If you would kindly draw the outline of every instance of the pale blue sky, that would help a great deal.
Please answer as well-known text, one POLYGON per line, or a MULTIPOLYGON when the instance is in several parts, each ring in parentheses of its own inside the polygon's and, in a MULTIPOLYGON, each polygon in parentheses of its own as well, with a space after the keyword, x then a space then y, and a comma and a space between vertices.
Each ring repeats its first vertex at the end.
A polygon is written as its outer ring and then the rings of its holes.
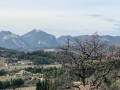
POLYGON ((0 0, 0 30, 5 30, 10 31, 19 35, 23 35, 25 33, 30 31, 35 28, 38 29, 40 29, 49 33, 53 34, 58 37, 58 36, 65 35, 71 35, 76 36, 74 35, 92 34, 97 31, 99 34, 108 35, 114 35, 120 36, 120 0, 0 0))

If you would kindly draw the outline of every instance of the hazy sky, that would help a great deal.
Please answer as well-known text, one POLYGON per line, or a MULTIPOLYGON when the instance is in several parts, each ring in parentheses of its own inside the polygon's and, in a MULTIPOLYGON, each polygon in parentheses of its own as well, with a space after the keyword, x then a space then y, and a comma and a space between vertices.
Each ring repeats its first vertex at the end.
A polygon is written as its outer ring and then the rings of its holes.
POLYGON ((19 35, 21 35, 25 33, 30 31, 35 28, 36 29, 40 29, 49 33, 53 34, 58 37, 58 36, 63 35, 75 35, 92 34, 97 31, 99 34, 116 35, 120 36, 120 0, 0 0, 0 30, 5 30, 10 31, 19 35))

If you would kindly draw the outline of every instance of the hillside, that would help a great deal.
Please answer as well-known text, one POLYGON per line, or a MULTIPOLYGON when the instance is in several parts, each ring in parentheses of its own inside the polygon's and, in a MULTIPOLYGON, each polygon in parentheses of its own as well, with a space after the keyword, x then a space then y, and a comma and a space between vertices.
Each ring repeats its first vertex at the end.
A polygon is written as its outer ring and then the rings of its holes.
MULTIPOLYGON (((86 39, 90 37, 90 35, 85 35, 73 36, 67 35, 69 36, 62 36, 58 38, 57 39, 54 35, 46 33, 46 32, 39 30, 33 29, 32 31, 25 34, 21 36, 14 34, 8 31, 1 31, 0 34, 0 47, 4 47, 5 48, 19 50, 28 51, 32 51, 42 49, 52 49, 58 47, 60 45, 62 45, 66 43, 69 38, 70 40, 70 42, 74 43, 74 38, 78 38, 78 39, 82 40, 86 39)), ((118 42, 116 43, 120 43, 120 36, 114 36, 106 35, 102 35, 104 36, 100 36, 105 40, 106 40, 111 43, 118 42)))

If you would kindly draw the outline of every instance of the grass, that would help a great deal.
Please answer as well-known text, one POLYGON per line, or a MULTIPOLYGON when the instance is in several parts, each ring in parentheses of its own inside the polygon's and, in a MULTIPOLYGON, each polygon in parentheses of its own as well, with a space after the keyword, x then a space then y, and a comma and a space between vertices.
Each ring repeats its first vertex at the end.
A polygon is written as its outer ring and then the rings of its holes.
POLYGON ((0 70, 3 69, 7 69, 7 67, 5 63, 3 62, 5 62, 5 58, 0 58, 0 70))
POLYGON ((18 69, 22 69, 30 67, 42 67, 40 68, 44 67, 42 68, 48 68, 52 67, 61 68, 63 66, 60 64, 56 65, 38 65, 40 66, 32 65, 23 65, 17 66, 19 65, 11 66, 10 65, 10 70, 18 69))
MULTIPOLYGON (((14 90, 36 90, 36 87, 34 86, 30 86, 32 87, 23 87, 17 88, 14 90)), ((12 90, 14 89, 10 89, 8 90, 12 90)))
MULTIPOLYGON (((22 69, 30 67, 40 67, 47 68, 52 67, 61 68, 63 66, 61 64, 57 64, 45 65, 36 65, 38 66, 34 65, 21 65, 7 66, 7 64, 5 62, 6 59, 4 58, 0 58, 0 70, 3 69, 10 71, 16 69, 22 69), (8 67, 9 67, 9 68, 8 69, 8 67)), ((31 61, 27 60, 25 60, 21 62, 29 63, 31 61)))
POLYGON ((60 68, 63 66, 60 64, 56 64, 58 65, 42 65, 39 67, 48 68, 53 67, 60 68))
POLYGON ((1 76, 0 79, 0 81, 4 81, 14 79, 16 77, 12 76, 1 76))

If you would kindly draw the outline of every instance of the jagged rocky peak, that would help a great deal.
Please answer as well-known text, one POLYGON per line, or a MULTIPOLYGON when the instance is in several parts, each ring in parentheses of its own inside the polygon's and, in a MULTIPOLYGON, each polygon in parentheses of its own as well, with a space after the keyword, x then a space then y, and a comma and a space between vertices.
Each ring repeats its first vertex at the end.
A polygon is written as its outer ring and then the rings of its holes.
MULTIPOLYGON (((38 30, 38 29, 33 29, 33 30, 21 36, 32 35, 32 36, 35 36, 35 35, 44 35, 44 34, 48 34, 48 33, 45 32, 41 30, 38 30)), ((49 35, 51 35, 49 34, 49 35)))
POLYGON ((19 35, 14 34, 9 31, 0 31, 0 40, 1 44, 0 42, 0 47, 11 48, 22 48, 27 46, 23 43, 25 42, 22 42, 19 35))
POLYGON ((13 38, 19 36, 12 33, 9 31, 0 31, 0 38, 5 39, 13 38))
POLYGON ((57 45, 57 41, 55 36, 47 33, 41 30, 34 29, 30 32, 29 32, 22 36, 22 40, 30 47, 34 48, 35 47, 53 47, 57 45))
MULTIPOLYGON (((81 39, 79 40, 83 40, 89 38, 90 35, 86 35, 74 36, 66 35, 68 36, 62 36, 56 39, 57 38, 53 35, 45 32, 41 30, 33 29, 33 30, 21 36, 14 34, 9 31, 0 31, 0 47, 10 48, 14 49, 13 48, 17 49, 19 48, 21 49, 22 47, 22 51, 24 49, 30 49, 34 48, 32 49, 45 48, 54 48, 58 46, 58 45, 62 45, 66 43, 69 38, 70 40, 71 41, 69 42, 74 43, 74 39, 75 37, 81 39)), ((109 41, 110 43, 117 42, 120 44, 120 36, 115 36, 105 35, 100 37, 104 38, 102 39, 109 41)))
POLYGON ((33 32, 44 32, 41 30, 33 29, 33 32))
POLYGON ((3 37, 5 35, 9 35, 13 34, 9 31, 0 31, 0 36, 3 37))

